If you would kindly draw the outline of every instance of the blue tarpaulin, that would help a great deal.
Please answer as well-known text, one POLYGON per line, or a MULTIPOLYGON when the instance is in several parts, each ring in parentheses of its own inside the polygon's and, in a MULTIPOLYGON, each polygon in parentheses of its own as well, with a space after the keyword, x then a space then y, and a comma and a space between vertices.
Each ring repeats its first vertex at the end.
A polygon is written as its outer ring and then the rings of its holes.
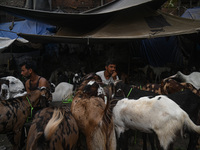
POLYGON ((188 9, 183 13, 181 17, 186 18, 198 20, 200 20, 200 7, 196 7, 194 8, 190 8, 188 9))
POLYGON ((0 24, 0 37, 7 37, 11 39, 15 39, 19 37, 18 36, 16 33, 24 33, 33 34, 46 35, 53 34, 49 31, 53 29, 51 28, 56 28, 51 25, 49 25, 33 21, 25 20, 24 21, 20 21, 14 22, 13 27, 13 28, 11 31, 9 28, 12 24, 12 22, 6 23, 4 23, 0 24))
POLYGON ((172 64, 182 65, 183 62, 183 58, 181 50, 179 49, 177 37, 173 36, 172 37, 165 38, 167 37, 159 38, 142 40, 141 52, 141 56, 146 59, 151 66, 160 67, 167 66, 165 65, 174 63, 172 64))
POLYGON ((3 49, 13 43, 16 39, 22 42, 28 42, 28 41, 18 36, 17 33, 35 34, 38 35, 49 35, 54 34, 53 30, 54 31, 56 27, 51 25, 46 24, 34 21, 26 20, 22 20, 24 21, 17 21, 12 23, 12 22, 5 23, 1 23, 0 26, 0 49, 3 49))

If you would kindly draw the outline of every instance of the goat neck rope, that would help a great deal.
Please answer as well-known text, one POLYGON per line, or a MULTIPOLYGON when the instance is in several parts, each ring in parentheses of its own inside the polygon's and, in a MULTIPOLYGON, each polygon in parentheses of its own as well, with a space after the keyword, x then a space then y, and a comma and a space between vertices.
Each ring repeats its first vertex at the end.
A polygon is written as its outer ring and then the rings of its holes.
MULTIPOLYGON (((127 99, 129 97, 131 92, 132 92, 133 88, 131 88, 127 96, 127 99)), ((140 84, 140 90, 142 90, 142 86, 140 84)))
POLYGON ((131 88, 127 96, 127 99, 129 97, 130 93, 131 93, 133 88, 131 88))
POLYGON ((70 96, 66 97, 66 98, 62 100, 62 103, 72 103, 73 97, 74 96, 70 96))
POLYGON ((33 108, 28 97, 26 95, 26 98, 31 108, 31 116, 27 118, 27 123, 29 118, 30 120, 32 118, 32 114, 33 108))

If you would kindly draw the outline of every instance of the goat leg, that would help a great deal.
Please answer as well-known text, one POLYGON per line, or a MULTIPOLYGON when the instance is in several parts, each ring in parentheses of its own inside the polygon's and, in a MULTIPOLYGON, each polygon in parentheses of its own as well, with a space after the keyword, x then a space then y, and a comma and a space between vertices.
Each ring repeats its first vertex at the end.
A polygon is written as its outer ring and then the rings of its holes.
POLYGON ((20 129, 16 131, 14 131, 14 136, 13 137, 14 141, 13 146, 13 150, 21 150, 22 147, 21 146, 19 143, 21 142, 21 138, 22 130, 20 129))
POLYGON ((197 150, 196 146, 198 142, 199 135, 196 133, 192 132, 191 134, 190 132, 190 136, 189 134, 190 138, 189 143, 187 149, 188 150, 197 150))

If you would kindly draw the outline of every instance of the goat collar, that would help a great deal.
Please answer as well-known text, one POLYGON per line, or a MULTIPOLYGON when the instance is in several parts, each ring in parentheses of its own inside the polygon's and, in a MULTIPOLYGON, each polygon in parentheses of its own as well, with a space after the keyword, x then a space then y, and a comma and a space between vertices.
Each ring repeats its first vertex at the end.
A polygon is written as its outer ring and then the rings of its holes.
MULTIPOLYGON (((130 95, 130 93, 131 93, 133 88, 131 88, 127 96, 127 99, 130 95)), ((140 90, 142 90, 142 86, 140 84, 140 90)))
POLYGON ((72 103, 73 98, 72 94, 71 96, 69 96, 62 100, 62 103, 72 103))
POLYGON ((128 98, 133 88, 131 88, 127 96, 127 98, 128 98))
POLYGON ((29 118, 31 119, 32 118, 32 114, 33 108, 28 97, 26 95, 26 98, 31 108, 31 116, 29 117, 27 119, 27 123, 29 118))

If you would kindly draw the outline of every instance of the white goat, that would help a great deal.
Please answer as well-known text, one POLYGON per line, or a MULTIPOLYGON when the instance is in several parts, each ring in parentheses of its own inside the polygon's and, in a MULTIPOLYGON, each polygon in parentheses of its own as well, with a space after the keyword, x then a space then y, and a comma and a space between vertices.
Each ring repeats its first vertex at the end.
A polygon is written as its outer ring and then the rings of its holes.
POLYGON ((156 67, 150 66, 150 68, 154 71, 155 77, 155 83, 158 82, 162 81, 161 80, 161 74, 164 72, 170 72, 171 70, 171 68, 167 67, 156 67))
POLYGON ((150 133, 154 132, 157 134, 161 147, 162 147, 166 150, 167 150, 168 147, 170 143, 172 143, 175 137, 177 132, 180 132, 182 136, 183 135, 182 133, 183 127, 187 127, 188 129, 196 132, 200 135, 200 126, 196 126, 190 119, 187 113, 180 108, 175 102, 163 95, 160 95, 152 98, 146 97, 142 97, 137 100, 132 99, 132 100, 126 98, 119 101, 117 103, 113 110, 114 122, 115 124, 118 137, 120 137, 120 134, 124 132, 127 129, 135 129, 139 130, 143 132, 150 133))
POLYGON ((180 71, 179 70, 176 74, 165 79, 163 80, 166 80, 170 78, 177 78, 181 80, 181 82, 184 82, 192 84, 198 91, 200 88, 200 72, 192 72, 191 74, 187 75, 184 74, 180 71))
POLYGON ((150 65, 147 65, 143 68, 138 68, 138 70, 140 70, 144 72, 147 78, 148 75, 147 72, 149 68, 152 69, 155 75, 155 83, 158 82, 162 81, 161 80, 161 74, 164 72, 170 72, 171 70, 171 68, 167 67, 154 67, 150 65))
POLYGON ((17 78, 13 76, 5 76, 7 77, 3 77, 0 79, 8 80, 9 82, 9 88, 7 85, 3 85, 2 89, 3 88, 5 90, 7 90, 7 95, 6 100, 12 98, 14 98, 22 96, 26 94, 27 92, 25 90, 24 84, 17 78))
POLYGON ((67 97, 73 93, 73 85, 66 82, 62 82, 58 84, 55 88, 55 90, 52 94, 52 100, 53 102, 57 101, 61 101, 65 99, 67 97))

